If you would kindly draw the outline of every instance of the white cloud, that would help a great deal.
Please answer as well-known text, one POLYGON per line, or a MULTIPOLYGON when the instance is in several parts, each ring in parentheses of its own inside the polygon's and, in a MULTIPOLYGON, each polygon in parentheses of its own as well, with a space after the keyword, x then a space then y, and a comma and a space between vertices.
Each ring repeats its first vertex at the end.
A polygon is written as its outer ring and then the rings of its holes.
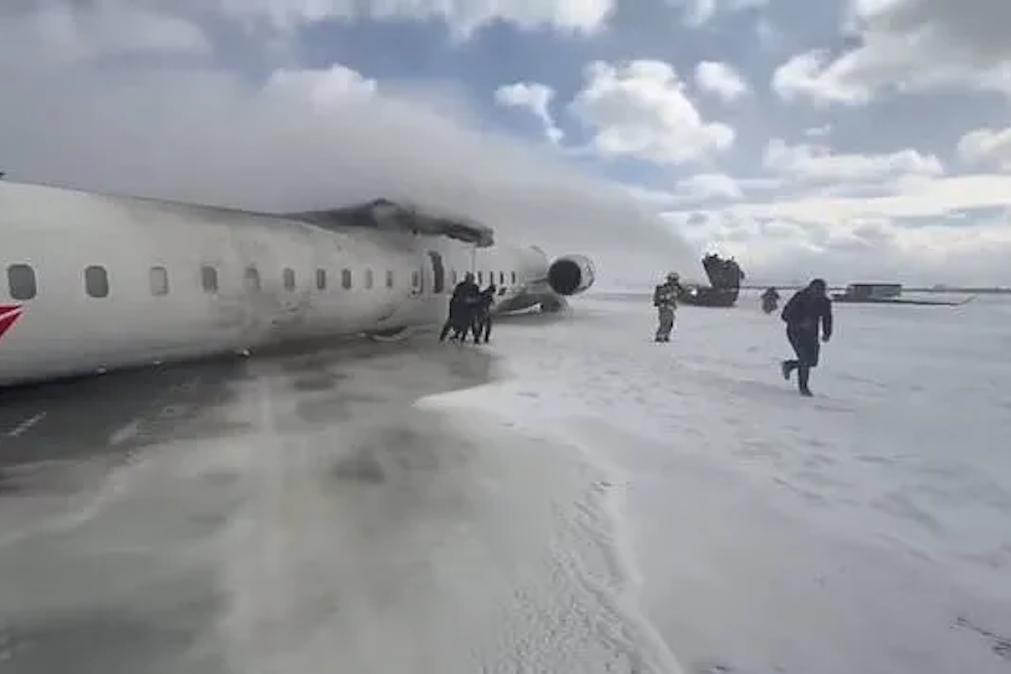
POLYGON ((790 101, 806 98, 819 104, 832 103, 840 103, 854 105, 865 103, 870 99, 872 89, 863 83, 849 81, 840 75, 838 67, 827 67, 828 53, 822 50, 813 50, 793 57, 775 71, 772 82, 773 89, 783 100, 790 101))
POLYGON ((764 6, 769 0, 667 0, 668 4, 677 7, 683 7, 683 19, 686 26, 698 28, 706 24, 719 14, 737 12, 750 8, 764 6))
POLYGON ((370 97, 376 92, 377 84, 375 80, 365 78, 358 72, 336 63, 329 70, 278 70, 273 73, 266 86, 267 92, 272 95, 288 96, 300 101, 309 101, 320 109, 370 97))
POLYGON ((695 76, 696 84, 703 91, 717 95, 725 101, 732 102, 749 93, 749 87, 737 71, 726 63, 707 61, 703 61, 696 65, 695 76))
POLYGON ((735 200, 744 197, 741 188, 733 178, 725 174, 717 173, 708 173, 691 176, 678 182, 677 189, 679 193, 691 199, 698 200, 735 200))
POLYGON ((591 33, 601 29, 614 9, 614 0, 372 0, 364 2, 357 0, 218 0, 221 7, 232 15, 269 21, 276 27, 284 30, 325 20, 351 20, 362 17, 377 19, 443 20, 458 36, 466 37, 479 29, 499 21, 512 23, 523 28, 546 26, 568 31, 591 33))
POLYGON ((804 132, 805 137, 816 139, 823 139, 828 137, 831 133, 833 125, 827 124, 820 126, 807 128, 804 132))
POLYGON ((680 0, 678 4, 685 4, 684 17, 684 21, 686 25, 698 27, 706 23, 712 19, 716 12, 717 8, 716 0, 680 0))
POLYGON ((832 225, 845 225, 858 219, 875 218, 899 219, 908 218, 941 220, 959 212, 991 208, 1006 208, 1011 190, 1011 176, 982 174, 967 176, 928 178, 900 183, 888 195, 865 198, 851 197, 804 197, 796 199, 781 199, 765 203, 745 203, 729 207, 737 214, 758 217, 779 218, 807 222, 817 222, 832 225))
POLYGON ((0 40, 13 52, 24 54, 32 53, 37 61, 47 63, 69 63, 103 57, 147 54, 205 56, 212 52, 211 44, 202 29, 190 21, 155 10, 129 4, 120 0, 105 0, 101 2, 76 4, 56 2, 42 4, 30 11, 19 10, 18 6, 0 8, 0 40))
POLYGON ((676 207, 682 204, 681 198, 675 193, 671 191, 643 187, 636 185, 629 185, 624 188, 630 196, 648 207, 663 210, 676 207))
POLYGON ((724 202, 743 198, 743 193, 737 180, 725 174, 713 173, 693 175, 679 181, 673 191, 659 190, 634 186, 627 187, 627 191, 636 199, 651 207, 663 210, 683 207, 690 204, 724 202))
POLYGON ((585 72, 586 84, 570 105, 571 111, 594 131, 593 144, 595 151, 605 156, 628 156, 662 164, 678 164, 704 158, 731 146, 735 135, 733 129, 723 124, 705 122, 685 92, 684 85, 671 65, 659 61, 641 60, 619 65, 596 62, 588 66, 585 72))
POLYGON ((525 108, 533 114, 542 122, 546 136, 551 142, 556 143, 560 142, 564 135, 561 129, 557 127, 550 112, 549 107, 555 93, 551 87, 538 83, 513 83, 515 84, 501 86, 495 92, 495 101, 501 106, 525 108))
POLYGON ((626 186, 627 192, 637 200, 649 207, 663 211, 686 208, 711 207, 723 203, 742 200, 747 196, 754 198, 761 194, 767 194, 781 190, 786 182, 783 178, 736 178, 723 173, 702 173, 686 177, 678 181, 672 190, 653 189, 639 186, 626 186))
POLYGON ((878 182, 915 177, 933 177, 943 174, 942 164, 934 155, 923 155, 915 150, 909 149, 887 154, 834 154, 828 147, 804 144, 792 146, 779 139, 773 139, 768 143, 764 157, 764 164, 767 169, 781 175, 789 176, 799 181, 820 182, 842 181, 847 183, 878 182))
MULTIPOLYGON (((539 243, 553 254, 581 248, 597 258, 604 276, 615 270, 698 266, 694 254, 657 227, 656 210, 677 209, 671 216, 699 246, 719 244, 754 268, 796 273, 837 269, 842 281, 875 270, 1007 281, 1011 223, 993 214, 1008 207, 1011 176, 981 175, 944 178, 938 158, 912 150, 875 154, 838 153, 816 140, 767 147, 768 176, 741 178, 708 172, 684 178, 667 192, 623 189, 585 174, 562 154, 479 131, 479 114, 447 90, 396 88, 339 65, 321 70, 278 70, 262 87, 237 74, 210 69, 208 33, 189 20, 213 12, 200 0, 45 0, 18 0, 0 7, 0 81, 4 82, 0 145, 9 177, 267 210, 318 208, 384 195, 474 216, 497 227, 500 238, 539 243)), ((702 118, 677 73, 666 63, 643 61, 627 64, 594 64, 570 109, 591 131, 590 149, 602 155, 644 159, 664 165, 709 160, 734 142, 734 129, 702 118)), ((226 17, 250 19, 255 36, 297 43, 274 26, 296 27, 318 20, 362 17, 445 20, 458 38, 496 21, 588 32, 595 29, 551 18, 541 9, 510 3, 443 3, 407 0, 347 3, 347 14, 333 13, 336 2, 309 0, 296 4, 256 0, 226 17)), ((821 101, 838 100, 863 103, 891 84, 849 68, 846 56, 867 46, 865 26, 857 16, 858 46, 835 55, 819 52, 814 65, 779 78, 785 95, 821 101)), ((1004 42, 983 49, 971 42, 972 57, 947 54, 950 67, 974 87, 998 87, 1004 42)), ((1007 129, 993 128, 965 134, 958 154, 966 163, 1009 169, 1007 129)), ((550 88, 528 83, 496 98, 501 104, 527 107, 551 129, 550 88)), ((894 74, 897 87, 920 88, 958 80, 934 60, 925 63, 925 74, 910 74, 907 55, 897 52, 894 74)), ((905 0, 915 17, 924 0, 905 0)), ((898 35, 905 25, 896 18, 890 29, 898 35)), ((821 139, 824 128, 804 135, 821 139)))
POLYGON ((99 50, 107 54, 125 55, 147 52, 155 52, 189 54, 206 54, 211 52, 210 42, 202 31, 197 25, 183 19, 140 9, 123 9, 116 12, 114 21, 111 15, 98 19, 99 50))
POLYGON ((825 51, 814 51, 796 56, 777 70, 773 83, 775 90, 786 99, 807 98, 818 103, 865 104, 880 90, 892 88, 908 91, 945 86, 1002 91, 1011 95, 1011 42, 1006 29, 1011 23, 1011 3, 1006 0, 968 0, 961 2, 946 0, 850 0, 847 30, 859 39, 859 45, 832 58, 825 51))
POLYGON ((597 259, 605 283, 609 270, 650 268, 677 260, 686 270, 699 265, 682 241, 669 233, 655 213, 648 211, 613 183, 588 176, 554 151, 538 151, 505 137, 480 131, 465 111, 455 115, 441 100, 434 106, 423 91, 394 95, 342 65, 318 71, 281 71, 260 87, 227 72, 131 65, 120 70, 108 63, 44 69, 24 78, 22 67, 0 43, 0 81, 5 82, 0 144, 9 178, 269 211, 289 211, 331 207, 381 196, 401 199, 476 218, 496 228, 499 240, 541 244, 551 255, 583 250, 597 259))
POLYGON ((961 139, 958 145, 958 152, 961 159, 966 163, 975 164, 994 165, 1004 171, 1011 171, 1011 127, 1001 130, 995 130, 987 128, 976 130, 965 134, 961 139))
POLYGON ((699 250, 716 250, 739 257, 752 280, 765 283, 794 282, 822 275, 839 284, 867 278, 891 278, 910 283, 934 284, 939 282, 986 285, 1011 282, 1006 260, 1011 253, 1011 225, 1006 214, 965 220, 960 216, 987 203, 996 207, 1007 200, 1000 194, 1011 188, 1011 178, 984 176, 969 178, 941 178, 881 199, 825 199, 813 198, 767 203, 746 203, 708 210, 677 210, 663 216, 699 250))

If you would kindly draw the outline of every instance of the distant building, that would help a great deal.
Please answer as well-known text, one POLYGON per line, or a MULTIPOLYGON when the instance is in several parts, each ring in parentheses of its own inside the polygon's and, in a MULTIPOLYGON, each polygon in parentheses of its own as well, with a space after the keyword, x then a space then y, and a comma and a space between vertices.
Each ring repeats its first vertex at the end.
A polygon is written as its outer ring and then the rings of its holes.
POLYGON ((853 301, 874 300, 892 299, 900 296, 902 292, 902 285, 897 283, 855 283, 847 286, 845 292, 841 296, 837 294, 836 299, 853 300, 853 301))

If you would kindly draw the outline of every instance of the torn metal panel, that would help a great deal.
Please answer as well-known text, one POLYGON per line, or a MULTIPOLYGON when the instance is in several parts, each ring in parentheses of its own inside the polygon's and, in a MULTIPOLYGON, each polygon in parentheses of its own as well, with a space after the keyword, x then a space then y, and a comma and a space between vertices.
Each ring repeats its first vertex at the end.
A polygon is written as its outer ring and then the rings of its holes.
POLYGON ((442 216, 424 212, 417 208, 392 202, 384 199, 378 199, 368 203, 341 208, 289 214, 284 217, 298 220, 329 229, 345 227, 360 227, 391 231, 408 231, 421 234, 446 236, 482 247, 491 247, 494 243, 494 232, 491 228, 468 219, 442 216))

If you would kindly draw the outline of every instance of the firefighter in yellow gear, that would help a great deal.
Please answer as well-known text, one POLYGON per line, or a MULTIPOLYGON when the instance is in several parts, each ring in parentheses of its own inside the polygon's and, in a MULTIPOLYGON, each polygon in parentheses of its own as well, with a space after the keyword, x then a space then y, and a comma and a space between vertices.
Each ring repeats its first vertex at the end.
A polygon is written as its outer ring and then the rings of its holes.
POLYGON ((656 286, 653 297, 653 304, 657 308, 659 324, 655 337, 655 342, 669 342, 672 329, 674 325, 678 293, 682 290, 679 281, 679 274, 672 272, 667 275, 665 282, 656 286))

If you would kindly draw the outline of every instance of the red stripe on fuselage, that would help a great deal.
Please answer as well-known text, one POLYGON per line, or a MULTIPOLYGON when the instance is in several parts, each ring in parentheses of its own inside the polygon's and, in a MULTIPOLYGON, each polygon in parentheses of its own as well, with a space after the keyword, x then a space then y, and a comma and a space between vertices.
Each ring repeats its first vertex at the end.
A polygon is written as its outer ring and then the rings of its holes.
POLYGON ((0 340, 5 334, 17 321, 22 314, 20 305, 0 305, 0 340))

